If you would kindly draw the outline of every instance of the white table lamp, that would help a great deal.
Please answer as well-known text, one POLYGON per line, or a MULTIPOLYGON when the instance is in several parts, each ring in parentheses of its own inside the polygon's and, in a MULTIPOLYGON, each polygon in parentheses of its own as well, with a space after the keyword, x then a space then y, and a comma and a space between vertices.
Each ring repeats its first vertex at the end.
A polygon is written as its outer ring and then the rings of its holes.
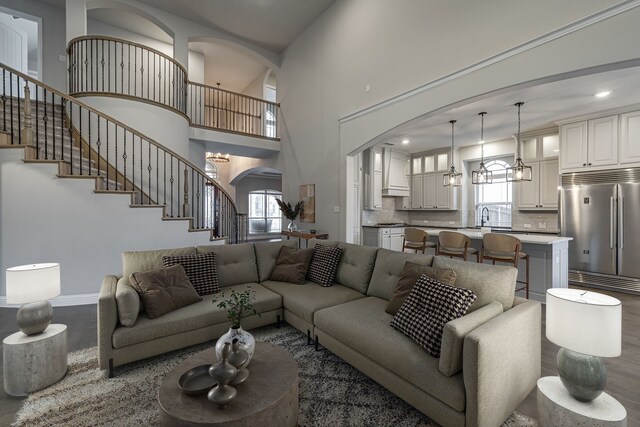
POLYGON ((10 268, 6 270, 6 288, 7 304, 23 304, 17 312, 17 323, 20 330, 27 335, 33 335, 43 332, 51 322, 53 310, 48 300, 60 295, 60 265, 56 263, 43 263, 24 265, 10 268))
POLYGON ((605 388, 607 379, 606 369, 601 357, 616 357, 621 355, 621 303, 618 299, 599 293, 575 289, 553 288, 547 290, 546 307, 546 335, 549 340, 561 347, 557 357, 558 373, 563 384, 577 400, 588 402, 599 396, 605 388))

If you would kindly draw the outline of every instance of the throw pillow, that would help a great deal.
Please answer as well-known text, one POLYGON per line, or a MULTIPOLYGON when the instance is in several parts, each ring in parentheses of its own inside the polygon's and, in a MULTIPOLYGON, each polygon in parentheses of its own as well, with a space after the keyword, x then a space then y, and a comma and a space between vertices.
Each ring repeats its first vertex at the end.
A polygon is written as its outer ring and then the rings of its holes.
POLYGON ((414 288, 410 293, 391 322, 391 326, 404 334, 415 342, 432 356, 438 358, 440 357, 442 335, 445 324, 450 321, 464 316, 477 297, 471 290, 447 285, 425 275, 421 275, 414 288))
POLYGON ((163 263, 166 268, 178 264, 182 265, 186 274, 199 296, 207 295, 219 292, 220 288, 216 268, 215 253, 207 253, 205 254, 173 256, 163 256, 163 263))
POLYGON ((298 284, 304 284, 305 279, 311 258, 313 254, 313 249, 297 249, 286 246, 282 246, 276 261, 276 264, 269 278, 269 280, 293 283, 298 284))
POLYGON ((141 299, 144 301, 147 317, 151 319, 159 317, 171 311, 202 300, 193 287, 188 278, 183 267, 178 264, 168 268, 143 272, 132 273, 130 277, 130 283, 140 295, 141 299))
POLYGON ((326 246, 316 244, 313 250, 313 255, 309 267, 307 275, 308 279, 322 286, 328 287, 333 284, 340 259, 342 252, 342 248, 326 246))
POLYGON ((405 264, 400 278, 393 292, 391 299, 387 305, 386 312, 390 314, 395 315, 398 311, 413 288, 419 277, 423 274, 445 284, 454 285, 456 281, 456 273, 452 269, 436 268, 421 265, 407 261, 405 264))

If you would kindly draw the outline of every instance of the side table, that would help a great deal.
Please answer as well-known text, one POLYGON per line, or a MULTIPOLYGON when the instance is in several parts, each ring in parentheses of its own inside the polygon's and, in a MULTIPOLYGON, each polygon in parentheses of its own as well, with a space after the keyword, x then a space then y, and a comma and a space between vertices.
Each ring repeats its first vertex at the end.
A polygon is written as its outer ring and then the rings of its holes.
POLYGON ((572 397, 557 376, 541 377, 537 382, 537 404, 540 424, 544 427, 581 426, 590 427, 627 427, 627 413, 624 407, 614 398, 607 393, 603 393, 597 398, 590 402, 581 402, 572 397))
POLYGON ((64 377, 67 371, 67 326, 62 324, 51 324, 45 331, 39 334, 28 336, 21 332, 14 333, 3 340, 3 357, 4 389, 7 394, 13 396, 24 396, 31 392, 44 388, 58 381, 64 377))

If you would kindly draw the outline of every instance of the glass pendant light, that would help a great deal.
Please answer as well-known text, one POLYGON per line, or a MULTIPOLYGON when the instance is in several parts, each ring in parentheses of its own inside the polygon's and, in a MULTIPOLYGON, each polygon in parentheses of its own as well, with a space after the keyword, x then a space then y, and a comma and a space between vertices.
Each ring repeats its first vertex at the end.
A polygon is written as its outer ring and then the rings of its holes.
POLYGON ((507 181, 511 182, 532 181, 532 167, 524 164, 521 158, 520 149, 521 108, 524 103, 522 101, 515 104, 518 110, 518 127, 516 143, 516 160, 514 164, 506 170, 507 174, 507 181))
POLYGON ((481 145, 481 160, 479 165, 477 169, 472 172, 472 184, 478 185, 485 184, 491 184, 493 179, 492 172, 488 170, 485 166, 484 161, 484 143, 485 143, 483 134, 484 130, 484 116, 488 113, 484 112, 478 113, 481 117, 481 139, 479 142, 481 145))
POLYGON ((451 142, 451 166, 448 174, 443 174, 443 186, 447 187, 449 186, 458 187, 462 185, 462 174, 457 172, 454 165, 454 125, 456 122, 456 120, 450 120, 451 128, 451 132, 452 137, 451 142))

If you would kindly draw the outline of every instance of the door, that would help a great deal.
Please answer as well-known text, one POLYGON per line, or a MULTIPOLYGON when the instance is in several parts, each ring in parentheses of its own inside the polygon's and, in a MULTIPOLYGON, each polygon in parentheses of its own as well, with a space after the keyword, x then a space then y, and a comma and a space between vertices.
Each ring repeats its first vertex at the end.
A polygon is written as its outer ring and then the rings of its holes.
POLYGON ((588 123, 588 166, 604 166, 617 164, 618 154, 618 115, 591 120, 588 123))
POLYGON ((570 169, 575 169, 582 168, 587 166, 587 121, 561 125, 560 136, 560 154, 561 166, 563 170, 570 169))
POLYGON ((569 268, 584 271, 607 274, 616 274, 616 217, 615 213, 616 203, 616 184, 594 184, 582 186, 567 186, 561 190, 561 235, 574 238, 569 243, 569 268))
MULTIPOLYGON (((559 177, 558 160, 551 160, 547 161, 539 162, 539 175, 540 179, 539 186, 539 197, 540 207, 557 209, 558 205, 558 185, 559 177)), ((535 178, 535 170, 534 172, 534 180, 535 178)))
POLYGON ((636 278, 640 278, 640 240, 637 239, 640 234, 640 223, 638 220, 638 212, 640 208, 640 183, 632 183, 628 184, 620 184, 618 196, 618 275, 636 278))

